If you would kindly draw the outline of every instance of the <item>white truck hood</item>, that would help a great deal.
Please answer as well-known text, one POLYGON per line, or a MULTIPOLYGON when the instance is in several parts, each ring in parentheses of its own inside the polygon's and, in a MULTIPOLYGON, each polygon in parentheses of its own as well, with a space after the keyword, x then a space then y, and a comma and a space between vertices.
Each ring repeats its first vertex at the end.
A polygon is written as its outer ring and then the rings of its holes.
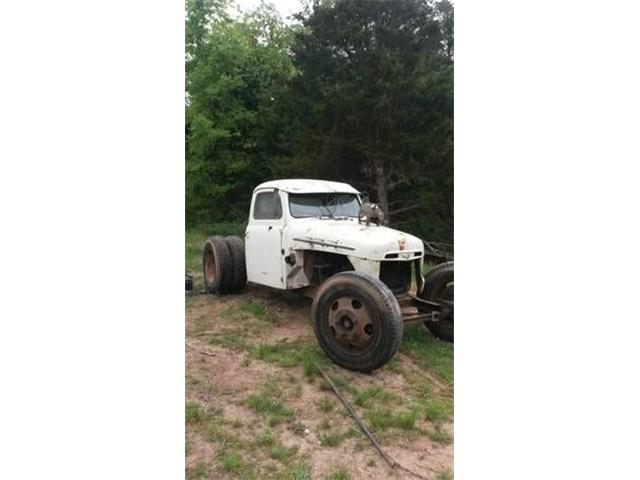
POLYGON ((298 219, 295 223, 289 225, 285 235, 292 250, 309 249, 339 253, 368 260, 374 260, 379 261, 387 259, 403 261, 421 258, 424 249, 422 241, 414 236, 394 229, 382 226, 359 224, 357 220, 352 218, 342 220, 310 218, 302 220, 298 219))

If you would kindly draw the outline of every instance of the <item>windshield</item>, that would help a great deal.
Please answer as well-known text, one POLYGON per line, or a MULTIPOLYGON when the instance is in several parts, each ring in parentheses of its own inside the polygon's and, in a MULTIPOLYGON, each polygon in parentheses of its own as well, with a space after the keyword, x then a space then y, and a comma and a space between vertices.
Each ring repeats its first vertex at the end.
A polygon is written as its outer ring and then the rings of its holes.
POLYGON ((297 194, 289 193, 289 209, 292 216, 296 218, 311 217, 320 217, 324 216, 333 217, 358 217, 360 206, 360 202, 359 198, 356 194, 346 193, 323 193, 297 194))

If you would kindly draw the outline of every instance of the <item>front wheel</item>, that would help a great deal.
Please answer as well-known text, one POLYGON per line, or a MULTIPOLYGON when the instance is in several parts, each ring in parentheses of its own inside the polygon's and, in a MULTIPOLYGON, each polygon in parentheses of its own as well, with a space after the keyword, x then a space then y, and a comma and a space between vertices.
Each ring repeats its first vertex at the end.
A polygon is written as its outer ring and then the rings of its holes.
POLYGON ((454 293, 454 262, 450 261, 438 265, 431 270, 425 278, 425 282, 423 290, 420 295, 422 299, 440 303, 442 307, 441 313, 437 322, 429 321, 424 321, 427 328, 437 337, 445 341, 454 342, 454 313, 453 309, 454 293))
POLYGON ((334 363, 349 369, 368 372, 386 364, 396 353, 401 343, 403 331, 403 322, 399 304, 390 289, 376 277, 362 272, 349 271, 336 274, 322 284, 314 298, 311 311, 314 331, 321 347, 334 363))

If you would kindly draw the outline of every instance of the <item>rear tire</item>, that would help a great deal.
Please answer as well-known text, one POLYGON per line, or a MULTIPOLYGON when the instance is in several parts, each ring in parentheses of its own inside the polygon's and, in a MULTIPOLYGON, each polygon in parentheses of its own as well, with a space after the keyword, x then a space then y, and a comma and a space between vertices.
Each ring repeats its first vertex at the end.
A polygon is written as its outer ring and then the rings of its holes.
POLYGON ((401 343, 404 325, 399 304, 390 289, 377 278, 367 273, 352 271, 346 271, 332 276, 322 284, 314 298, 311 310, 314 331, 321 347, 333 362, 343 367, 353 370, 367 372, 377 369, 386 364, 396 353, 401 343))
MULTIPOLYGON (((454 262, 450 261, 438 265, 427 274, 424 287, 420 297, 428 301, 438 302, 443 300, 453 302, 454 298, 453 293, 454 267, 454 262)), ((454 342, 454 320, 453 305, 451 308, 445 310, 445 313, 440 315, 439 321, 435 322, 429 321, 425 321, 426 326, 436 337, 449 342, 454 342)))
POLYGON ((230 289, 230 293, 239 293, 245 286, 247 279, 246 273, 245 252, 244 243, 240 237, 236 236, 231 236, 227 237, 224 237, 230 252, 232 260, 232 279, 230 289))
POLYGON ((208 238, 204 245, 203 254, 203 269, 205 288, 208 293, 224 294, 229 292, 232 280, 232 258, 227 244, 223 238, 219 236, 213 236, 208 238))

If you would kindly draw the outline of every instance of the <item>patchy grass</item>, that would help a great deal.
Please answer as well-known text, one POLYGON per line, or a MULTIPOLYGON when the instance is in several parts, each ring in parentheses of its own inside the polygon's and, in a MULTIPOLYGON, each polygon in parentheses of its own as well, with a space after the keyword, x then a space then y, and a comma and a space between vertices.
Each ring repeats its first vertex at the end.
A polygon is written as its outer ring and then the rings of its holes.
POLYGON ((228 472, 237 472, 244 467, 244 462, 241 455, 237 451, 233 450, 223 450, 218 456, 218 460, 222 469, 228 472))
POLYGON ((357 391, 353 399, 353 404, 363 407, 368 406, 373 400, 386 404, 394 400, 398 397, 383 387, 379 386, 372 386, 361 390, 357 391))
POLYGON ((277 460, 281 462, 284 462, 288 460, 296 454, 298 450, 298 446, 289 447, 285 447, 280 445, 276 445, 270 449, 269 454, 270 458, 277 460))
POLYGON ((425 327, 420 325, 409 325, 404 329, 402 349, 411 353, 420 367, 434 372, 447 383, 453 383, 454 376, 453 367, 453 344, 439 340, 427 331, 425 327))
POLYGON ((289 425, 289 430, 290 430, 296 435, 301 436, 305 434, 306 427, 303 423, 299 421, 295 421, 289 425))
POLYGON ((335 447, 341 444, 346 437, 345 433, 339 432, 330 432, 320 436, 320 443, 324 446, 335 447))
POLYGON ((262 392, 250 395, 248 399, 248 404, 251 409, 267 417, 269 426, 273 427, 285 421, 293 421, 295 417, 295 412, 291 409, 285 406, 283 402, 279 398, 282 393, 278 387, 276 379, 270 379, 266 384, 262 392))
POLYGON ((252 356, 263 361, 287 368, 302 366, 304 369, 305 375, 310 376, 315 373, 315 362, 322 364, 326 364, 326 359, 317 345, 307 345, 296 342, 281 341, 275 344, 261 344, 251 352, 252 356))
POLYGON ((350 475, 348 470, 345 465, 341 465, 336 468, 332 470, 329 474, 325 476, 325 480, 350 480, 350 475))
POLYGON ((275 443, 275 438, 272 430, 268 429, 263 432, 262 433, 258 438, 257 440, 257 444, 261 446, 273 446, 275 443))
POLYGON ((188 473, 186 478, 195 480, 199 479, 209 479, 210 475, 209 468, 207 464, 203 462, 198 462, 188 473))
POLYGON ((234 350, 241 350, 246 348, 246 333, 242 331, 230 331, 212 335, 209 339, 210 344, 234 350))
POLYGON ((412 410, 404 412, 394 412, 391 408, 385 407, 384 408, 377 407, 367 410, 367 417, 372 427, 378 431, 383 431, 391 428, 395 428, 406 431, 415 429, 415 423, 418 417, 418 413, 416 410, 412 410))
POLYGON ((319 407, 322 412, 327 413, 333 411, 335 405, 334 401, 325 396, 323 397, 322 397, 319 403, 319 407))
POLYGON ((453 414, 453 400, 440 398, 436 398, 435 396, 430 396, 423 399, 420 405, 420 407, 424 413, 425 419, 434 422, 439 423, 449 419, 453 414))
POLYGON ((428 437, 435 442, 444 445, 450 444, 452 441, 452 439, 446 431, 442 429, 440 425, 436 424, 434 428, 428 431, 428 437))
POLYGON ((450 470, 445 470, 440 472, 439 473, 437 477, 436 476, 437 480, 453 480, 453 475, 450 470))
POLYGON ((185 420, 187 424, 199 424, 202 420, 204 416, 203 411, 200 406, 200 405, 194 402, 187 402, 185 406, 185 420))
POLYGON ((311 480, 311 468, 307 462, 302 461, 294 464, 286 471, 281 475, 280 474, 280 479, 285 480, 311 480))

